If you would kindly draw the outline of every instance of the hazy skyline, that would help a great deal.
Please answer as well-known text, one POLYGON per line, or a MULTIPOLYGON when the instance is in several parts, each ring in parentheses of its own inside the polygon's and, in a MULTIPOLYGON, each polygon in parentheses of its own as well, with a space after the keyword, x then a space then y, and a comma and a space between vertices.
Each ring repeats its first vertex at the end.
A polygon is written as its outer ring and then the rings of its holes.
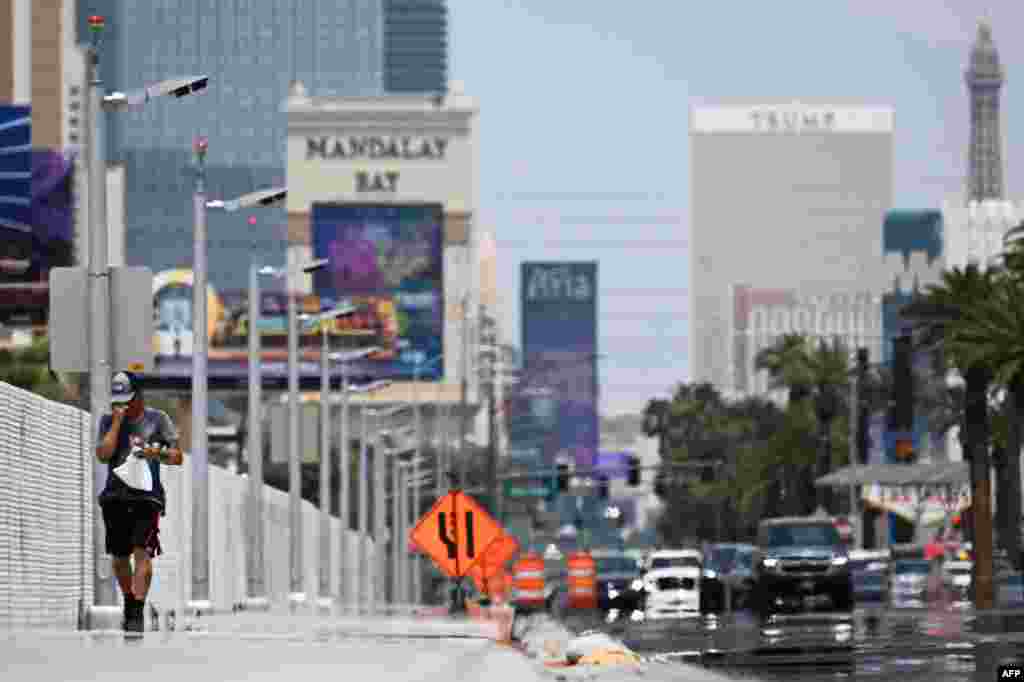
POLYGON ((616 3, 450 0, 452 76, 480 101, 481 225, 495 230, 498 250, 498 281, 507 340, 519 345, 518 274, 522 260, 599 260, 602 411, 607 414, 641 410, 647 399, 690 377, 687 354, 689 195, 688 109, 699 103, 804 101, 889 106, 895 110, 894 208, 939 208, 943 199, 964 192, 969 122, 968 98, 963 76, 979 19, 988 17, 1006 74, 1003 92, 1004 167, 1008 199, 1020 196, 1015 160, 1024 145, 1024 132, 1013 125, 1014 113, 1024 111, 1024 90, 1015 87, 1016 67, 1024 58, 1015 30, 1024 18, 1024 5, 1008 2, 833 2, 795 7, 734 2, 705 4, 646 3, 647 13, 616 3))

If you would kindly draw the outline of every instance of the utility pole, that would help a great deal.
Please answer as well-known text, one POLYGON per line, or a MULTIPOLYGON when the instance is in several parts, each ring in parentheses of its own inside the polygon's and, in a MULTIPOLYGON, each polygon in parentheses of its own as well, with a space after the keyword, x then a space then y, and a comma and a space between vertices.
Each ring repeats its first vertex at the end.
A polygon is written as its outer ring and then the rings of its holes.
POLYGON ((466 487, 468 462, 467 451, 468 423, 468 384, 469 362, 469 317, 468 310, 469 294, 464 294, 462 301, 462 315, 461 328, 462 334, 461 373, 461 389, 459 413, 460 443, 459 447, 460 463, 458 488, 466 487))
MULTIPOLYGON (((863 379, 861 372, 861 353, 867 349, 860 348, 857 352, 857 362, 850 386, 850 421, 849 458, 852 471, 859 471, 859 457, 860 425, 859 420, 861 383, 863 379)), ((854 523, 854 530, 855 542, 863 548, 862 515, 859 508, 856 484, 851 484, 848 491, 849 495, 849 513, 854 523)))
POLYGON ((208 378, 207 363, 208 357, 207 302, 207 229, 206 170, 205 161, 209 143, 204 136, 195 141, 194 148, 196 163, 194 198, 194 253, 192 293, 193 297, 192 405, 191 416, 191 460, 193 476, 192 523, 192 586, 190 608, 200 611, 212 609, 209 569, 209 512, 208 419, 208 378))
MULTIPOLYGON (((106 176, 99 132, 103 93, 99 65, 99 44, 105 21, 99 16, 91 16, 88 20, 93 39, 87 50, 88 94, 85 105, 85 143, 87 153, 89 228, 88 232, 89 276, 87 284, 90 308, 89 327, 90 363, 90 392, 91 434, 98 434, 101 417, 110 407, 111 376, 110 337, 110 314, 108 229, 106 206, 106 176)), ((103 543, 104 527, 99 507, 94 504, 94 607, 116 607, 118 602, 111 574, 111 562, 105 557, 103 543)), ((107 468, 90 457, 91 469, 93 473, 93 500, 97 498, 104 488, 107 468)))

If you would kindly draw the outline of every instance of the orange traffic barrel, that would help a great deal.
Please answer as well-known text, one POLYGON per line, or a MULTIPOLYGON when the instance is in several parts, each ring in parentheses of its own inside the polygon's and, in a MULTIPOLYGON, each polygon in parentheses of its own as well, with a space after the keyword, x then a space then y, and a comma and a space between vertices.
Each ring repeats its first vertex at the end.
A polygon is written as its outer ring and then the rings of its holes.
POLYGON ((589 552, 575 552, 568 555, 567 559, 568 595, 568 608, 589 609, 597 608, 596 563, 589 552))
POLYGON ((513 573, 513 600, 516 606, 528 608, 544 608, 546 603, 545 596, 545 563, 542 557, 536 553, 527 553, 514 564, 513 573))

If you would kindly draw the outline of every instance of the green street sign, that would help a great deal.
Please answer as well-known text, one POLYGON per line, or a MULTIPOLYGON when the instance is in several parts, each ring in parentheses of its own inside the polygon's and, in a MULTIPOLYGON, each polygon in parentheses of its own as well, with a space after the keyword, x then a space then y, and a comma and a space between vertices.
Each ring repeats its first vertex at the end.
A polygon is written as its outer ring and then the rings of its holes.
POLYGON ((552 496, 555 482, 550 480, 536 480, 532 481, 528 480, 513 480, 504 482, 504 490, 506 498, 547 498, 552 496))

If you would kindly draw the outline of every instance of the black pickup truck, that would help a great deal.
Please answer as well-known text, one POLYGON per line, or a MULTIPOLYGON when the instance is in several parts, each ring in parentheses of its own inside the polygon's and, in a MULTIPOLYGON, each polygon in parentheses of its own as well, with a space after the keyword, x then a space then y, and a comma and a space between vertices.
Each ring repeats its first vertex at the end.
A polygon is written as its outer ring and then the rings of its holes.
POLYGON ((833 522, 829 517, 815 516, 768 519, 760 523, 754 565, 754 605, 762 616, 793 606, 803 607, 812 599, 826 597, 834 610, 847 612, 852 609, 854 601, 854 588, 847 551, 833 522))

